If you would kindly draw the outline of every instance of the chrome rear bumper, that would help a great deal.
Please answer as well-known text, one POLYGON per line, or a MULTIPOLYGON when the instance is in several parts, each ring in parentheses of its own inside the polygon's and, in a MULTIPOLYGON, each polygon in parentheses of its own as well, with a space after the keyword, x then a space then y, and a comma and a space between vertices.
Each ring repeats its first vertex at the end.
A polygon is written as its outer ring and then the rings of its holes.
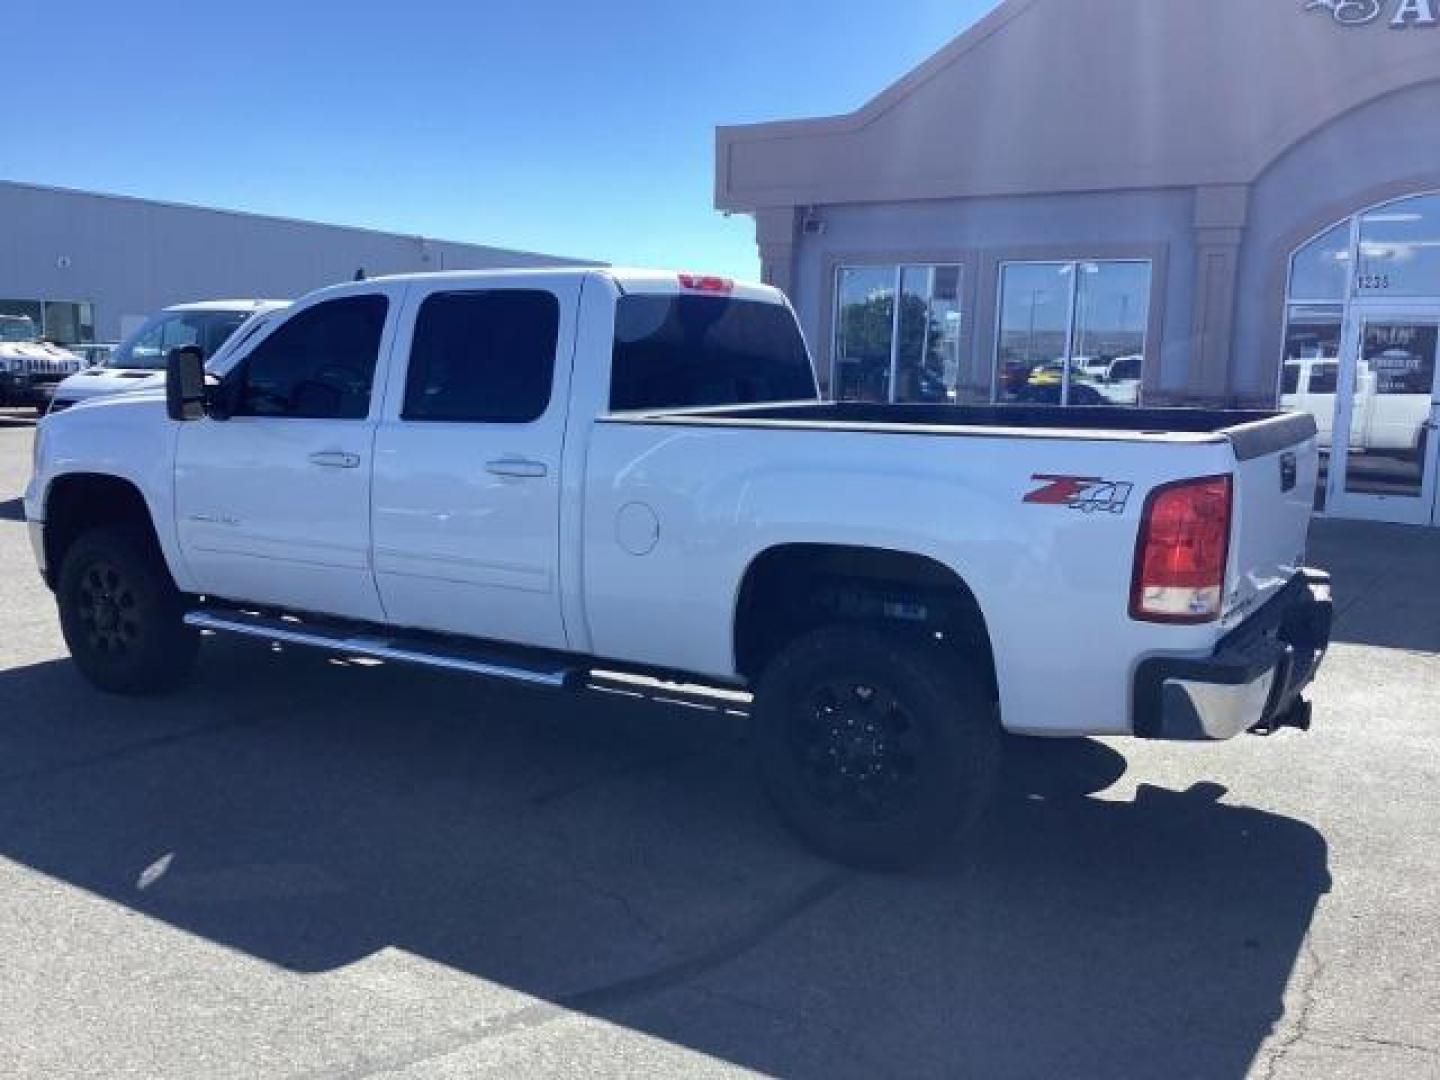
POLYGON ((1309 711, 1301 696, 1315 676, 1329 646, 1333 617, 1329 574, 1305 569, 1268 603, 1222 641, 1211 657, 1202 659, 1159 657, 1144 661, 1138 669, 1135 684, 1135 734, 1141 738, 1182 741, 1213 741, 1229 739, 1248 731, 1267 733, 1285 725, 1308 728, 1309 711))

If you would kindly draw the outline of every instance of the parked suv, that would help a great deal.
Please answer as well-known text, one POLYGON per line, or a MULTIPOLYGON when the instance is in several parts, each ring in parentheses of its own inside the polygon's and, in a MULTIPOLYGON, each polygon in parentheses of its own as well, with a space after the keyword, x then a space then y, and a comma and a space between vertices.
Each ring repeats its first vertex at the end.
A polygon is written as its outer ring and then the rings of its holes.
POLYGON ((161 310, 110 352, 104 361, 68 377, 55 390, 50 412, 60 412, 82 400, 119 392, 143 389, 162 380, 168 352, 183 346, 197 346, 206 360, 213 358, 242 327, 253 333, 265 314, 288 306, 284 301, 248 299, 211 301, 176 305, 161 310))
POLYGON ((49 404, 56 386, 62 379, 79 371, 83 363, 78 356, 54 344, 40 340, 34 321, 28 316, 0 315, 0 406, 32 406, 43 413, 49 404))

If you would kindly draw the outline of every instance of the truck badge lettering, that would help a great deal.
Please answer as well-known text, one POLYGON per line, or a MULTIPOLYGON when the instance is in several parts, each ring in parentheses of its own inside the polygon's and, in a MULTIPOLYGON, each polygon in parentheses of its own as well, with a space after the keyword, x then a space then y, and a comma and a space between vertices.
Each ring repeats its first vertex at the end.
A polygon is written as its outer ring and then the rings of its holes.
POLYGON ((1037 475, 1032 480, 1043 485, 1024 496, 1024 503, 1051 506, 1062 506, 1088 514, 1103 513, 1122 514, 1127 507, 1135 484, 1088 477, 1037 475))

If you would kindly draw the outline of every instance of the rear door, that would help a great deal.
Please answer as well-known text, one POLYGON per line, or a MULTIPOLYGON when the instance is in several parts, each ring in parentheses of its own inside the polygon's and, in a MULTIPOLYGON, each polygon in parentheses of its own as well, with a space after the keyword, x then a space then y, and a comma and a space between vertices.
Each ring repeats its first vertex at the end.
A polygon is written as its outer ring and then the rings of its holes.
POLYGON ((377 585, 391 624, 557 649, 567 648, 560 593, 560 476, 581 276, 503 279, 487 278, 473 285, 448 283, 413 289, 402 319, 396 368, 384 417, 377 434, 373 499, 374 556, 377 585))

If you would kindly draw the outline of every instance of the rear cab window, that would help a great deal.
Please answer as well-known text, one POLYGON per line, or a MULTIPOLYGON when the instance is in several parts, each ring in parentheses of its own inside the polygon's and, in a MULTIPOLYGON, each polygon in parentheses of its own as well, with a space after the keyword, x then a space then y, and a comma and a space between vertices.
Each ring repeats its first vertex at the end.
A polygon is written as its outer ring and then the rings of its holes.
POLYGON ((626 295, 618 299, 611 374, 610 407, 614 412, 817 401, 819 394, 807 349, 792 312, 782 304, 728 297, 680 294, 676 295, 626 295))

